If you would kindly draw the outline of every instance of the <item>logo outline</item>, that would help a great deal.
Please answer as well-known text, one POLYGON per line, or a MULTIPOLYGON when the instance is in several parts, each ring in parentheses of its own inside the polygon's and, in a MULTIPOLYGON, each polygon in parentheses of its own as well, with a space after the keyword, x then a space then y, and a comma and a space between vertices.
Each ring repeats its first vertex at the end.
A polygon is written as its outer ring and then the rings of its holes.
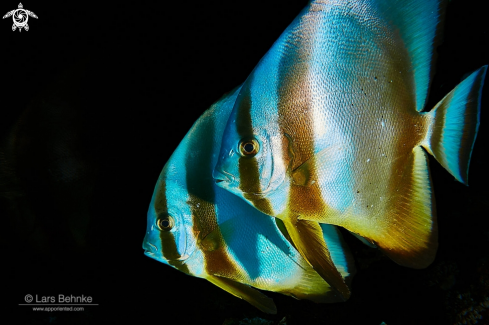
POLYGON ((24 9, 22 3, 19 3, 18 8, 10 11, 8 13, 3 16, 3 19, 7 18, 11 16, 13 20, 12 31, 16 31, 14 30, 18 29, 20 33, 23 27, 27 32, 29 29, 29 27, 27 23, 28 21, 29 16, 38 19, 38 16, 31 11, 24 9))

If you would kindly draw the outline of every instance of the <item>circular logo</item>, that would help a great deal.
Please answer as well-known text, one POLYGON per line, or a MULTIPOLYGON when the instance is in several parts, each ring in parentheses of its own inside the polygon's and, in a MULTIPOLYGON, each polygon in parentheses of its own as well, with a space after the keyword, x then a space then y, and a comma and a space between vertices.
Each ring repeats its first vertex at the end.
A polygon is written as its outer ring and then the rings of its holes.
POLYGON ((25 296, 25 300, 27 303, 31 303, 33 300, 33 299, 32 295, 28 294, 25 296))
POLYGON ((15 13, 14 12, 13 17, 15 25, 20 26, 25 26, 27 22, 28 18, 28 16, 26 11, 22 9, 17 9, 15 13))

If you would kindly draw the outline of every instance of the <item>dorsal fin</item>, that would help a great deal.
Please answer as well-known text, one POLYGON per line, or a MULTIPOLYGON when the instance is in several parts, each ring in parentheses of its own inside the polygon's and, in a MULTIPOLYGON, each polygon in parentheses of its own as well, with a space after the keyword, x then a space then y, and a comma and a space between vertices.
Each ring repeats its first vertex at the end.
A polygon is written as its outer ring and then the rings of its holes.
POLYGON ((440 33, 445 1, 435 0, 377 0, 378 8, 382 17, 383 17, 398 30, 408 52, 412 64, 417 111, 423 110, 427 100, 430 83, 433 73, 435 48, 441 38, 440 33))

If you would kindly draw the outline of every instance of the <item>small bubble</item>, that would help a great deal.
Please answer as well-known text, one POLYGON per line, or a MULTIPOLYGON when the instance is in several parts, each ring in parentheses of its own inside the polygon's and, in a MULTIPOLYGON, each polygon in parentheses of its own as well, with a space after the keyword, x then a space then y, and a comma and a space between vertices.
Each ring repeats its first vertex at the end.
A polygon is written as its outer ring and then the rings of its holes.
POLYGON ((370 159, 371 158, 367 159, 367 162, 371 161, 370 160, 370 159))

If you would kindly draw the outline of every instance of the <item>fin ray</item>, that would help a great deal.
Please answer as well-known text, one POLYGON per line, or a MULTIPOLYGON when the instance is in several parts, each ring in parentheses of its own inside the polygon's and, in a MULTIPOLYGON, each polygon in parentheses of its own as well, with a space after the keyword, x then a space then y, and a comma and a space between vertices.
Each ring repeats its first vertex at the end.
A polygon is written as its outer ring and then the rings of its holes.
POLYGON ((422 145, 436 158, 436 160, 446 169, 459 181, 467 185, 468 183, 468 170, 473 147, 478 131, 480 116, 480 101, 483 83, 487 68, 487 64, 471 74, 458 85, 437 104, 433 110, 425 114, 434 121, 430 125, 431 132, 428 132, 428 137, 422 145))
POLYGON ((439 40, 441 39, 440 34, 442 29, 440 23, 443 16, 444 8, 443 1, 412 0, 408 1, 402 0, 379 0, 378 5, 382 17, 385 17, 397 28, 406 48, 411 62, 416 100, 416 110, 419 112, 423 110, 427 99, 431 80, 433 73, 435 49, 439 40))
POLYGON ((411 156, 405 167, 401 182, 399 182, 395 191, 399 193, 393 200, 392 214, 388 215, 388 220, 383 226, 381 232, 376 234, 375 238, 369 236, 386 255, 398 264, 417 269, 424 268, 431 264, 435 257, 438 245, 435 203, 433 199, 433 189, 428 166, 428 156, 421 147, 415 147, 411 156))

